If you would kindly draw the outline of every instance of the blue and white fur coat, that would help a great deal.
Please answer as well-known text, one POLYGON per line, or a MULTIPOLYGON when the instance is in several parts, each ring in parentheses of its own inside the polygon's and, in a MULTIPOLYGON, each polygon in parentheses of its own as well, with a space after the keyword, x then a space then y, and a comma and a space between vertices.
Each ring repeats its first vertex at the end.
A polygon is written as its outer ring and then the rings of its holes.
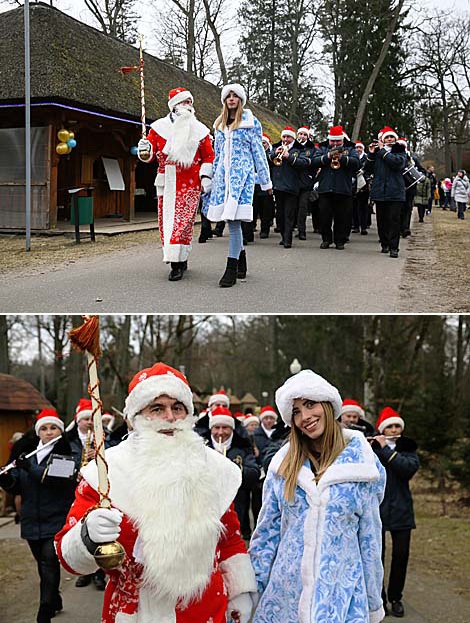
POLYGON ((226 128, 222 131, 216 129, 215 140, 215 159, 213 165, 213 181, 209 208, 207 218, 212 222, 237 220, 246 221, 251 221, 253 217, 252 203, 255 183, 255 171, 257 175, 257 184, 259 182, 263 191, 272 188, 267 160, 262 143, 262 127, 251 111, 246 108, 243 112, 240 126, 236 129, 226 128))
POLYGON ((294 502, 289 504, 284 497, 285 480, 276 473, 288 449, 288 443, 278 451, 270 464, 263 491, 263 504, 249 550, 261 597, 252 623, 377 623, 385 617, 381 595, 383 576, 381 557, 381 523, 379 511, 385 488, 385 471, 362 433, 354 431, 344 430, 347 446, 317 483, 307 461, 299 472, 294 502))

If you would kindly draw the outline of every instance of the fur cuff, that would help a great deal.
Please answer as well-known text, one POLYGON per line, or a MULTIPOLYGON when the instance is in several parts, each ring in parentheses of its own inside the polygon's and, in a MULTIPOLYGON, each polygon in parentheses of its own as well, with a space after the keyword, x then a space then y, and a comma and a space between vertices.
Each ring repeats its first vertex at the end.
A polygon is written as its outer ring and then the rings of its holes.
POLYGON ((385 611, 382 605, 378 610, 372 611, 369 612, 369 619, 370 623, 380 623, 385 617, 385 611))
POLYGON ((200 170, 200 179, 204 176, 211 178, 212 178, 213 174, 213 167, 212 163, 206 162, 201 165, 200 170))
POLYGON ((266 191, 272 189, 272 183, 271 181, 267 184, 260 184, 261 188, 261 190, 266 191))
POLYGON ((98 566, 92 554, 89 553, 81 537, 81 532, 82 524, 79 522, 64 535, 61 541, 60 548, 60 553, 64 563, 72 571, 79 575, 87 575, 93 573, 97 570, 98 566))
POLYGON ((229 600, 242 593, 250 592, 257 593, 257 587, 256 579, 249 555, 247 554, 235 554, 235 555, 220 563, 219 568, 222 574, 229 600))

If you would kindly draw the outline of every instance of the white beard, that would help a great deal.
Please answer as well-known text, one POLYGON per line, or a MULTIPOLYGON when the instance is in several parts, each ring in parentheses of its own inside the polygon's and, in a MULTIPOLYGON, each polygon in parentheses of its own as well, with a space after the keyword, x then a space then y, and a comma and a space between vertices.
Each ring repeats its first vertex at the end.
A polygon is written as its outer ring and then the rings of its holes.
POLYGON ((136 445, 133 455, 135 459, 128 470, 128 488, 129 496, 124 510, 134 522, 138 530, 138 539, 135 547, 144 566, 144 585, 158 598, 163 598, 175 603, 180 599, 184 606, 193 599, 198 599, 207 585, 213 570, 216 546, 222 530, 218 505, 218 496, 207 468, 205 442, 193 431, 190 418, 170 425, 166 423, 161 427, 138 416, 134 422, 135 432, 130 441, 136 445), (173 436, 162 434, 156 428, 176 428, 173 436))
POLYGON ((189 107, 177 107, 175 120, 172 125, 172 132, 165 145, 164 151, 167 155, 169 160, 175 162, 183 167, 189 167, 193 162, 199 143, 198 134, 194 127, 195 117, 193 108, 189 107))

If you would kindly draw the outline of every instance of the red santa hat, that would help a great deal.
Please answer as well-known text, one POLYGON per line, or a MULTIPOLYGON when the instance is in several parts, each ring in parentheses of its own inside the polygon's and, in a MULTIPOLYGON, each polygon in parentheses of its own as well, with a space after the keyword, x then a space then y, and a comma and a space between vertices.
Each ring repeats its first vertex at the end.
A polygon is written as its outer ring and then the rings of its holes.
POLYGON ((75 414, 74 418, 77 423, 82 419, 90 417, 93 415, 93 410, 92 403, 91 399, 81 398, 76 407, 75 414))
POLYGON ((259 418, 255 415, 251 415, 246 417, 245 418, 243 422, 243 423, 245 427, 249 424, 252 423, 257 423, 259 426, 260 422, 259 418))
POLYGON ((297 136, 299 132, 307 133, 305 134, 309 135, 310 131, 310 128, 307 126, 302 126, 297 129, 297 136))
POLYGON ((223 86, 221 93, 221 101, 223 105, 229 94, 232 90, 241 100, 243 108, 246 104, 247 99, 245 90, 243 86, 237 83, 234 83, 223 86))
POLYGON ((111 414, 106 412, 102 414, 102 422, 105 427, 106 425, 109 430, 112 430, 115 420, 114 416, 111 414))
POLYGON ((270 147, 272 145, 272 141, 270 137, 265 133, 263 133, 262 136, 262 140, 263 140, 269 143, 270 147))
POLYGON ((62 432, 64 431, 64 422, 63 422, 55 409, 45 408, 36 416, 35 429, 36 435, 39 435, 39 430, 43 425, 50 424, 54 424, 59 427, 62 432))
POLYGON ((376 423, 376 429, 382 434, 385 428, 393 424, 398 424, 404 429, 405 425, 404 421, 401 417, 393 408, 389 407, 385 407, 381 412, 378 419, 376 423))
POLYGON ((302 371, 287 379, 285 383, 279 388, 276 391, 275 397, 277 406, 283 420, 288 426, 291 426, 293 403, 295 399, 302 398, 318 402, 330 402, 333 408, 335 419, 339 416, 342 405, 342 400, 338 390, 325 379, 311 370, 302 370, 302 371))
POLYGON ((365 147, 364 144, 360 141, 356 141, 355 143, 356 147, 359 146, 361 146, 365 151, 365 147))
POLYGON ((233 417, 237 420, 243 423, 244 423, 245 420, 247 416, 240 412, 235 412, 235 413, 233 417))
POLYGON ((294 128, 290 126, 286 126, 282 131, 281 134, 281 138, 285 136, 290 136, 295 139, 296 137, 296 132, 294 128))
POLYGON ((396 133, 391 127, 387 126, 385 126, 379 133, 378 138, 383 141, 388 136, 392 136, 396 138, 394 139, 398 139, 398 135, 396 133))
POLYGON ((405 138, 401 137, 402 138, 398 138, 397 142, 406 148, 407 148, 408 144, 407 140, 405 138))
POLYGON ((168 96, 168 106, 171 112, 176 105, 184 101, 189 98, 193 99, 191 92, 185 88, 179 87, 169 91, 168 96))
POLYGON ((228 426, 234 429, 235 427, 235 420, 231 413, 229 409, 221 406, 216 406, 209 417, 209 429, 217 425, 228 426))
POLYGON ((344 133, 343 126, 341 125, 335 125, 329 129, 328 134, 328 140, 331 141, 339 141, 344 140, 344 133))
POLYGON ((209 399, 208 404, 209 409, 214 403, 219 402, 223 402, 226 406, 227 408, 230 407, 230 400, 225 391, 225 390, 221 389, 218 393, 213 394, 209 399))
POLYGON ((363 408, 360 403, 353 399, 344 399, 342 405, 340 412, 340 416, 341 415, 348 412, 353 412, 358 414, 362 419, 365 415, 365 412, 363 408))
POLYGON ((278 418, 278 416, 275 410, 272 406, 268 405, 265 405, 260 411, 260 413, 259 418, 261 422, 266 416, 270 416, 275 418, 276 422, 278 418))
POLYGON ((164 395, 168 396, 179 401, 186 407, 189 416, 193 416, 194 410, 192 391, 186 378, 181 372, 161 362, 159 362, 148 368, 142 370, 136 374, 129 384, 129 392, 125 402, 124 415, 131 423, 137 414, 148 405, 149 405, 154 398, 164 395))

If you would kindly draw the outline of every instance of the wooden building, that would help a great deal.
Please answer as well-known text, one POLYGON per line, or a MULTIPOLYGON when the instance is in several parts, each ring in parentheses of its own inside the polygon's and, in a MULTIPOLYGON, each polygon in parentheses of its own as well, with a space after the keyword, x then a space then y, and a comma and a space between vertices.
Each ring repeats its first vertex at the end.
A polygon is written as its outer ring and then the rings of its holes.
MULTIPOLYGON (((70 219, 70 188, 93 188, 95 218, 120 215, 126 220, 132 220, 138 211, 155 211, 155 195, 154 180, 157 166, 140 163, 130 152, 141 136, 140 83, 138 71, 123 76, 119 67, 139 65, 139 52, 133 46, 106 35, 44 3, 30 4, 31 74, 32 208, 31 223, 33 229, 54 229, 58 221, 70 219), (61 128, 73 132, 77 144, 68 155, 57 155, 56 147, 60 141, 56 135, 61 128), (110 190, 110 166, 122 177, 124 190, 110 190)), ((25 120, 24 79, 24 10, 19 8, 0 14, 0 31, 9 35, 0 38, 0 229, 25 228, 25 177, 24 132, 25 120)), ((157 118, 168 114, 167 93, 171 89, 182 85, 194 94, 197 117, 210 128, 220 111, 220 91, 216 86, 144 53, 147 124, 157 118)), ((270 111, 250 104, 266 131, 277 137, 286 121, 270 111)))

